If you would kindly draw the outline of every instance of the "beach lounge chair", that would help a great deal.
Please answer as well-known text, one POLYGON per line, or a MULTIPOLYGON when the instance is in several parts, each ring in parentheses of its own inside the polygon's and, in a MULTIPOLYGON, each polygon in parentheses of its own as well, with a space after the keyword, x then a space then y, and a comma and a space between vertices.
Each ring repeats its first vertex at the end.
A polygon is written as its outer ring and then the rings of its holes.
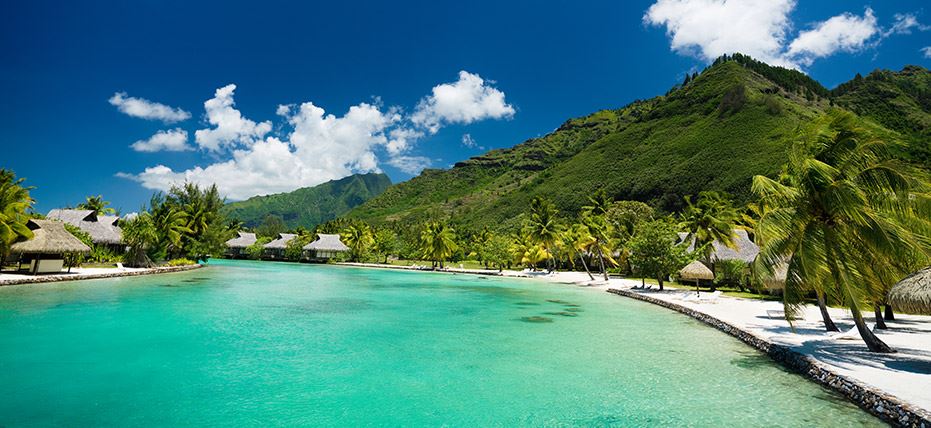
POLYGON ((719 298, 723 293, 719 290, 715 291, 708 295, 704 297, 699 297, 695 300, 704 303, 717 303, 717 302, 719 298))
POLYGON ((125 268, 121 262, 117 262, 116 265, 116 267, 120 270, 124 270, 125 268))

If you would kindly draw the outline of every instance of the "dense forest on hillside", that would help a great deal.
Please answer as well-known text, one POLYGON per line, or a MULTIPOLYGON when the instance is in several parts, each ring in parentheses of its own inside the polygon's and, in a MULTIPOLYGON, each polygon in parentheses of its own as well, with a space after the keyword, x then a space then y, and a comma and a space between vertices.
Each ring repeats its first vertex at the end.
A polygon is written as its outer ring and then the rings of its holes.
POLYGON ((310 228, 345 214, 353 208, 382 193, 392 184, 385 174, 373 173, 354 175, 337 180, 333 180, 316 186, 298 189, 291 192, 264 196, 256 196, 244 201, 234 202, 225 205, 222 211, 229 218, 242 222, 244 226, 252 228, 258 226, 269 216, 279 217, 288 228, 302 227, 310 228))
POLYGON ((526 141, 509 149, 496 149, 456 164, 449 170, 426 169, 420 176, 386 189, 385 193, 353 209, 347 216, 376 224, 394 223, 411 224, 439 218, 471 230, 487 226, 497 229, 513 229, 521 222, 520 216, 532 198, 541 195, 553 200, 559 210, 571 215, 578 212, 593 192, 603 188, 612 199, 644 201, 661 211, 672 212, 681 209, 684 197, 705 190, 725 191, 739 204, 750 200, 749 183, 752 175, 775 175, 787 159, 787 148, 810 123, 833 109, 848 109, 875 123, 877 133, 905 143, 905 155, 918 164, 928 164, 928 134, 931 122, 928 105, 929 71, 912 65, 899 72, 877 71, 865 78, 859 77, 830 91, 803 73, 762 63, 742 54, 721 57, 699 74, 691 75, 663 96, 637 101, 617 110, 606 110, 568 121, 548 135, 526 141))

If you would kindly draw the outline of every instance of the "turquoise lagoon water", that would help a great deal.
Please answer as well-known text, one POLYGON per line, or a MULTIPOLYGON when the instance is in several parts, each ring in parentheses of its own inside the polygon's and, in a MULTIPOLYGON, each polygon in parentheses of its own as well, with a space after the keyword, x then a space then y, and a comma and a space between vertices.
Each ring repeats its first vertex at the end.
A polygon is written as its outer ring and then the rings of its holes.
POLYGON ((833 394, 799 376, 785 372, 761 354, 726 335, 669 310, 597 291, 531 281, 331 266, 215 261, 207 268, 180 274, 0 288, 0 426, 270 426, 640 426, 644 425, 739 426, 874 426, 880 422, 833 394))

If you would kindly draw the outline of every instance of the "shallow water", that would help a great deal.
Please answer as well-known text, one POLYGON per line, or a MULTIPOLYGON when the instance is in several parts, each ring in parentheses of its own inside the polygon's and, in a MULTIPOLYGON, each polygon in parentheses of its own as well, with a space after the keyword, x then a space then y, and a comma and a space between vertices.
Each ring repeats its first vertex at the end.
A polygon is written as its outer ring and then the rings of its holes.
POLYGON ((206 425, 405 426, 637 426, 641 425, 740 426, 875 426, 881 422, 801 376, 785 372, 760 353, 733 338, 670 310, 600 292, 532 281, 331 266, 251 262, 212 261, 209 268, 179 274, 21 286, 0 287, 0 426, 202 426, 206 425))

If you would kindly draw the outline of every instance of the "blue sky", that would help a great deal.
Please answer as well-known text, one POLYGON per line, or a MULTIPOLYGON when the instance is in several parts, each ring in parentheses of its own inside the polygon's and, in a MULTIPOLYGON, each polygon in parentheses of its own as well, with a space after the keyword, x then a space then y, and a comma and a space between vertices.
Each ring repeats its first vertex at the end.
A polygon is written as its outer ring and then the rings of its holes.
POLYGON ((660 94, 722 52, 741 51, 773 63, 800 68, 829 87, 876 68, 901 69, 905 64, 931 65, 930 15, 921 1, 661 0, 657 1, 553 2, 328 2, 322 4, 270 1, 258 2, 5 2, 0 8, 0 163, 28 180, 39 212, 80 202, 85 195, 101 194, 124 212, 137 211, 151 194, 174 180, 220 181, 221 189, 232 198, 288 190, 354 172, 383 170, 397 183, 426 165, 442 168, 491 148, 508 147, 551 131, 567 119, 660 94))

